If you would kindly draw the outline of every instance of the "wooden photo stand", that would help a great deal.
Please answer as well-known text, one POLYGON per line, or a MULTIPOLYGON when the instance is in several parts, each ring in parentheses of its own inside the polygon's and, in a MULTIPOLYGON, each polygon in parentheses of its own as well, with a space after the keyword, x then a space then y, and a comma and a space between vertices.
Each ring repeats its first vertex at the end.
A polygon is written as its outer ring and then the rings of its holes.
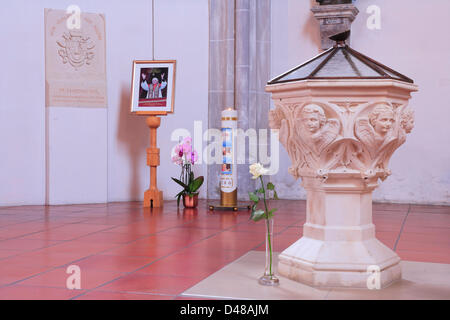
POLYGON ((150 185, 149 189, 145 191, 144 196, 144 200, 143 207, 163 207, 163 192, 157 188, 157 167, 160 163, 160 150, 157 146, 157 129, 160 125, 161 121, 161 118, 154 116, 149 116, 146 118, 146 122, 150 130, 150 146, 147 150, 147 165, 150 166, 150 185))
POLYGON ((150 188, 144 192, 144 199, 143 206, 148 207, 155 208, 163 206, 163 192, 157 188, 157 168, 160 164, 160 150, 157 146, 157 128, 160 126, 161 120, 160 116, 170 114, 174 112, 175 87, 176 69, 176 60, 134 60, 132 71, 131 104, 131 113, 135 115, 147 116, 146 123, 150 130, 150 147, 146 149, 147 153, 147 164, 150 168, 150 188), (145 101, 146 105, 139 105, 142 90, 148 91, 145 101), (164 88, 167 92, 163 97, 162 92, 164 88), (148 79, 152 79, 153 83, 148 83, 148 79), (149 97, 150 92, 153 94, 149 97))

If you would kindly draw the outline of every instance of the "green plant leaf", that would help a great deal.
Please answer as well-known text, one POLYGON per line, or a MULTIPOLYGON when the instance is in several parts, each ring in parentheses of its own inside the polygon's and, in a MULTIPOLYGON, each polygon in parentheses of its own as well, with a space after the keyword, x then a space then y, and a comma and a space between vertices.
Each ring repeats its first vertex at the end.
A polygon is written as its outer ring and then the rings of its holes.
POLYGON ((192 182, 191 189, 190 187, 190 192, 193 193, 197 191, 200 188, 204 181, 204 177, 203 176, 199 176, 194 180, 192 182))
POLYGON ((279 200, 277 193, 274 189, 273 191, 273 199, 275 200, 279 200))
POLYGON ((188 192, 191 192, 193 187, 194 179, 194 173, 191 171, 189 174, 188 188, 188 192))
POLYGON ((177 207, 179 207, 180 199, 186 192, 187 191, 183 190, 179 192, 175 197, 177 200, 177 207))
POLYGON ((278 210, 278 209, 275 208, 273 209, 268 212, 268 218, 267 216, 268 219, 273 218, 274 215, 272 214, 278 210))
POLYGON ((186 191, 184 190, 180 191, 175 197, 176 199, 179 195, 180 196, 186 191))
POLYGON ((258 189, 254 192, 256 193, 260 193, 263 194, 264 193, 264 189, 262 187, 258 189))
POLYGON ((262 210, 256 210, 251 213, 251 217, 250 218, 254 221, 256 222, 260 220, 265 217, 265 212, 262 210))
POLYGON ((274 190, 275 188, 274 184, 272 182, 268 182, 267 185, 267 189, 270 190, 274 190))
POLYGON ((259 198, 255 193, 251 192, 248 193, 249 195, 250 200, 254 202, 255 204, 259 202, 260 199, 259 198))
POLYGON ((172 177, 171 179, 180 185, 185 189, 188 189, 188 186, 184 183, 178 179, 172 177))

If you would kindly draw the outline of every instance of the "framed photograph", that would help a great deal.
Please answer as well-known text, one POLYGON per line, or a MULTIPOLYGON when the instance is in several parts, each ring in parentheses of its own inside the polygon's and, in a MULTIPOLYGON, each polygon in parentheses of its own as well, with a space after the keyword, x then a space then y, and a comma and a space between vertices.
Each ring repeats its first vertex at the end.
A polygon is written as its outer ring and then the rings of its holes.
POLYGON ((175 82, 176 60, 153 61, 141 60, 133 61, 132 83, 131 106, 131 112, 135 114, 148 115, 165 115, 174 112, 175 82))

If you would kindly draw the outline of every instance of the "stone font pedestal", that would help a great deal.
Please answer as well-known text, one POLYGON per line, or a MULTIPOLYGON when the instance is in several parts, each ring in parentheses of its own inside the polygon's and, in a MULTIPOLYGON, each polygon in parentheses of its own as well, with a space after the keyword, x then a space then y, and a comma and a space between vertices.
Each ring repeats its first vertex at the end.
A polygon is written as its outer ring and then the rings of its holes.
POLYGON ((377 182, 373 179, 366 181, 360 178, 357 173, 352 179, 351 173, 342 173, 345 177, 336 174, 326 178, 320 177, 305 177, 302 184, 307 191, 307 217, 303 232, 303 237, 286 249, 279 257, 278 272, 283 276, 314 286, 334 286, 367 287, 367 280, 374 270, 378 270, 381 288, 401 278, 400 258, 390 249, 375 238, 375 228, 372 222, 372 190, 377 186, 377 182))

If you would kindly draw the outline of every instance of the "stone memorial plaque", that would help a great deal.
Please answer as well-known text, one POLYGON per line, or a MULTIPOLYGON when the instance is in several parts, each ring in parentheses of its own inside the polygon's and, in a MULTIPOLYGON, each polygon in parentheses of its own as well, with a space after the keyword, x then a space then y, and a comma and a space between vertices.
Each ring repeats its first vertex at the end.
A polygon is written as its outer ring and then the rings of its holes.
POLYGON ((105 58, 106 54, 105 35, 105 19, 103 14, 81 12, 79 16, 79 24, 72 25, 67 23, 68 19, 73 19, 73 14, 63 10, 45 9, 45 26, 46 106, 79 107, 99 107, 103 108, 107 106, 106 77, 106 67, 105 58))

